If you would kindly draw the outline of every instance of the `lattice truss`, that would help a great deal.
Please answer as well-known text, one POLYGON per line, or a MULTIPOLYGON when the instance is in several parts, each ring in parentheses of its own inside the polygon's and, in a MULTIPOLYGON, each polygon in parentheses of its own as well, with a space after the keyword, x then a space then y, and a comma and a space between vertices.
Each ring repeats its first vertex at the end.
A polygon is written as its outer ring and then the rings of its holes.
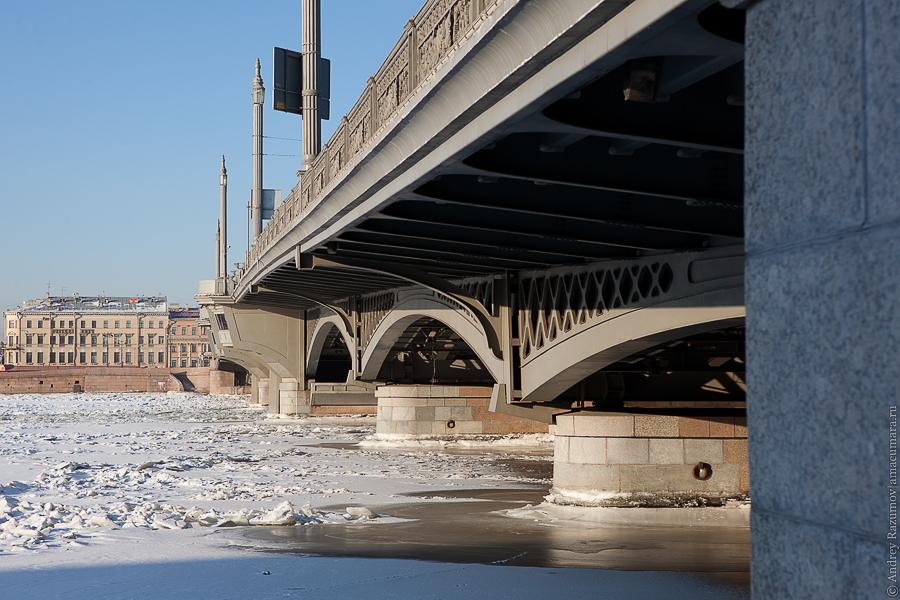
POLYGON ((366 347, 371 339, 378 325, 381 321, 391 310, 395 303, 395 293, 391 291, 371 294, 363 296, 359 299, 358 306, 361 322, 360 341, 362 349, 366 347))
POLYGON ((493 278, 468 279, 455 281, 454 284, 480 302, 489 313, 493 313, 493 278))
POLYGON ((525 359, 559 337, 583 326, 593 325, 596 321, 604 319, 611 310, 654 303, 669 291, 673 282, 673 271, 667 263, 653 263, 619 268, 588 270, 577 272, 542 275, 521 278, 518 289, 522 305, 519 311, 519 327, 521 346, 521 357, 525 359))

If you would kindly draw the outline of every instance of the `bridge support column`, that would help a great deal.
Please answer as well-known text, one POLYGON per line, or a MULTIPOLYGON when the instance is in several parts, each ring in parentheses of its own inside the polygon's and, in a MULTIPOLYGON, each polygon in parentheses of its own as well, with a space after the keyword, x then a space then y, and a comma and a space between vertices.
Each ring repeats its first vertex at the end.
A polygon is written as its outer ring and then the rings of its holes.
POLYGON ((305 390, 301 390, 299 382, 295 379, 290 379, 286 378, 281 380, 279 386, 278 413, 291 416, 296 415, 309 415, 309 410, 308 395, 305 390))
POLYGON ((746 418, 722 417, 641 415, 589 412, 556 416, 553 501, 566 504, 632 507, 707 506, 717 506, 729 499, 745 497, 749 491, 746 418))
POLYGON ((269 414, 278 414, 281 412, 280 408, 280 395, 281 377, 273 370, 271 370, 269 375, 267 388, 268 396, 268 410, 269 414))
POLYGON ((253 402, 262 406, 269 406, 269 378, 261 378, 254 376, 251 393, 251 399, 253 402))
POLYGON ((900 46, 895 42, 900 4, 884 0, 761 0, 747 8, 746 49, 745 193, 748 417, 754 484, 751 569, 753 594, 757 599, 830 598, 881 598, 897 595, 897 448, 900 375, 900 270, 900 118, 900 46))
POLYGON ((441 385, 419 385, 390 385, 377 387, 375 394, 378 402, 377 412, 376 435, 384 436, 398 435, 408 437, 435 438, 535 433, 547 433, 550 429, 548 424, 503 414, 492 413, 488 409, 493 386, 441 385))

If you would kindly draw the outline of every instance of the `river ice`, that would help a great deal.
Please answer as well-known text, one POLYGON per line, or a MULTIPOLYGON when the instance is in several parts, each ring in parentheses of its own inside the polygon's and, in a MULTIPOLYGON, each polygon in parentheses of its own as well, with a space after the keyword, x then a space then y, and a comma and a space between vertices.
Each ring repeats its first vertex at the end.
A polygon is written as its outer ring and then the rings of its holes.
MULTIPOLYGON (((288 419, 268 417, 264 409, 250 405, 247 397, 202 395, 109 393, 103 394, 0 395, 0 598, 65 597, 71 600, 106 598, 390 598, 544 597, 552 593, 605 588, 620 598, 651 597, 654 589, 668 598, 722 598, 723 589, 678 573, 629 573, 575 569, 564 571, 549 569, 269 554, 249 551, 240 544, 239 531, 245 527, 325 527, 330 523, 389 523, 397 519, 376 514, 366 507, 408 501, 407 492, 434 492, 431 502, 449 502, 439 490, 512 487, 548 483, 511 471, 486 454, 450 454, 410 447, 391 448, 374 440, 374 427, 369 419, 288 419), (369 442, 369 446, 346 446, 355 442, 369 442)), ((547 437, 506 440, 510 452, 547 447, 547 437)))

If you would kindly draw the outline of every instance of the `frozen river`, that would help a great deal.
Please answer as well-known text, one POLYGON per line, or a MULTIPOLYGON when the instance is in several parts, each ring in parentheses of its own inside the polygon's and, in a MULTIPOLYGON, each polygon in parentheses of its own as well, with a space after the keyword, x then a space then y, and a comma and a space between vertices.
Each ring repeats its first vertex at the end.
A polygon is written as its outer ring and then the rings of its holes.
POLYGON ((664 528, 650 527, 610 528, 580 514, 563 514, 539 505, 548 484, 548 437, 496 440, 487 453, 474 448, 389 447, 372 441, 374 426, 366 419, 274 419, 242 397, 177 394, 62 394, 54 395, 0 395, 0 597, 135 598, 471 598, 478 597, 543 598, 551 594, 608 591, 610 598, 745 598, 747 535, 741 528, 664 528), (651 572, 560 568, 576 566, 618 569, 648 568, 651 572))

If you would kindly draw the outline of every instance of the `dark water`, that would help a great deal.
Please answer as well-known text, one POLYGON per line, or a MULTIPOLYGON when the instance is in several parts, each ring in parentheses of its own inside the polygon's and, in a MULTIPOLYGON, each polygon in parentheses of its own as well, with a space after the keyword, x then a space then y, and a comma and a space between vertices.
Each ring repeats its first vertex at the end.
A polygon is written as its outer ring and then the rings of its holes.
MULTIPOLYGON (((396 558, 458 563, 499 564, 538 567, 692 572, 749 591, 749 527, 732 527, 564 526, 506 517, 494 511, 523 507, 524 503, 539 504, 548 492, 546 488, 431 492, 426 495, 462 499, 454 502, 416 500, 412 495, 408 503, 369 507, 379 513, 411 520, 397 523, 330 525, 282 528, 248 528, 245 533, 248 545, 258 550, 332 556, 348 556, 372 558, 396 558)), ((345 505, 321 508, 343 511, 345 505)))

